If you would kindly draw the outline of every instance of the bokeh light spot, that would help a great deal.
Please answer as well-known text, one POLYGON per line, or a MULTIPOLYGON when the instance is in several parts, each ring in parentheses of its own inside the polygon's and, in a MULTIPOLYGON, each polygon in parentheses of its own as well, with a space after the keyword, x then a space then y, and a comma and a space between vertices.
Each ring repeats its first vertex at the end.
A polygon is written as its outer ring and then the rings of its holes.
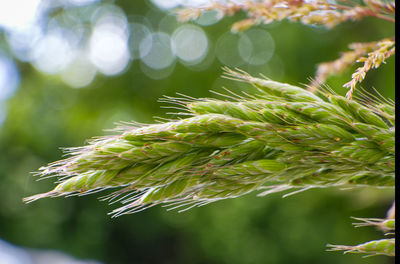
POLYGON ((80 6, 82 6, 92 4, 96 2, 98 2, 101 0, 68 0, 69 3, 73 5, 80 6))
MULTIPOLYGON (((140 50, 140 43, 146 38, 150 36, 151 36, 151 32, 149 28, 146 26, 140 23, 131 23, 130 28, 131 31, 129 43, 130 50, 133 58, 141 58, 148 54, 148 53, 151 49, 151 45, 143 46, 142 45, 142 50, 140 50)), ((153 41, 149 41, 150 44, 153 41)))
POLYGON ((140 53, 143 54, 144 49, 146 51, 148 46, 152 46, 150 50, 146 55, 142 57, 142 61, 149 67, 153 69, 158 70, 163 69, 171 65, 175 61, 175 56, 171 49, 171 41, 169 35, 165 33, 161 32, 157 32, 152 34, 148 36, 141 42, 140 47, 140 53))
POLYGON ((61 76, 64 82, 70 86, 74 88, 79 88, 87 86, 92 82, 96 74, 96 69, 89 59, 84 54, 80 54, 75 57, 75 60, 71 62, 69 66, 62 72, 61 76))
POLYGON ((158 7, 162 9, 169 9, 174 8, 181 4, 182 1, 180 0, 152 0, 150 1, 158 7))
POLYGON ((16 66, 12 60, 0 54, 0 102, 7 99, 13 95, 16 91, 18 87, 20 79, 20 77, 16 66))
POLYGON ((28 26, 10 31, 7 35, 7 40, 11 49, 13 53, 19 60, 27 62, 33 60, 33 49, 37 43, 43 36, 42 29, 37 25, 33 24, 28 26))
POLYGON ((32 23, 36 18, 39 5, 41 1, 39 0, 2 0, 0 3, 0 27, 4 27, 9 30, 15 29, 26 26, 32 23))
POLYGON ((99 71, 106 75, 113 75, 117 74, 121 72, 125 69, 128 64, 130 57, 127 42, 127 37, 123 30, 117 25, 112 23, 101 23, 96 26, 90 38, 89 47, 90 45, 90 59, 95 66, 99 69, 99 71))
POLYGON ((196 23, 202 26, 207 26, 212 25, 218 22, 222 17, 217 11, 213 10, 211 11, 207 11, 202 13, 198 19, 197 18, 196 23))
POLYGON ((271 35, 267 31, 260 29, 250 29, 243 34, 240 38, 238 45, 239 53, 243 60, 250 64, 255 65, 261 65, 267 63, 270 59, 274 53, 275 48, 275 44, 273 39, 271 35))
POLYGON ((225 32, 217 41, 215 51, 216 56, 221 63, 227 66, 233 67, 237 67, 241 65, 245 62, 241 56, 240 56, 238 48, 238 44, 240 37, 238 34, 234 34, 230 32, 225 32))
POLYGON ((41 71, 48 74, 56 74, 62 71, 68 64, 71 60, 73 51, 66 33, 60 29, 50 32, 39 40, 35 46, 33 50, 33 63, 36 68, 41 71))
POLYGON ((197 63, 201 61, 206 55, 208 50, 208 40, 206 35, 202 29, 196 26, 192 25, 184 25, 176 29, 172 36, 173 50, 178 57, 185 62, 192 63, 197 63))

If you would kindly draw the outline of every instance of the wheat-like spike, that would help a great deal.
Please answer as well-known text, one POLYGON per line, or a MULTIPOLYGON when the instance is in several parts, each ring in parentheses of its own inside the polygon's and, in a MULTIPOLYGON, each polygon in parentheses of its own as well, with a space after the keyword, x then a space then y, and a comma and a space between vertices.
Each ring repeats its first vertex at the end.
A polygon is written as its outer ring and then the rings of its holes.
POLYGON ((368 57, 363 57, 359 58, 357 62, 363 62, 364 64, 363 66, 358 68, 355 73, 352 74, 352 80, 345 84, 343 86, 349 88, 349 90, 345 97, 352 99, 351 98, 357 83, 359 83, 363 81, 365 77, 367 72, 372 68, 377 68, 383 63, 385 63, 385 60, 394 55, 395 51, 395 43, 394 39, 385 39, 380 41, 376 44, 376 48, 372 52, 368 53, 368 57))
POLYGON ((364 253, 370 255, 381 255, 394 256, 395 254, 395 240, 394 238, 392 239, 387 239, 375 240, 371 241, 361 244, 353 246, 333 245, 328 244, 327 246, 330 247, 329 251, 344 251, 344 253, 364 253))
POLYGON ((328 77, 333 75, 337 75, 341 73, 355 64, 357 60, 358 60, 364 56, 369 52, 373 51, 373 49, 377 47, 377 42, 371 42, 367 43, 353 43, 349 45, 350 51, 344 52, 341 54, 339 58, 333 61, 320 63, 317 68, 316 75, 310 86, 307 90, 313 91, 317 89, 320 83, 324 83, 328 77))
POLYGON ((246 13, 249 17, 233 24, 231 30, 234 32, 241 32, 252 26, 260 24, 268 24, 274 21, 280 21, 285 19, 298 22, 309 25, 322 25, 328 28, 332 28, 339 24, 350 20, 355 21, 359 20, 365 17, 374 17, 388 21, 394 22, 394 2, 383 3, 377 0, 373 1, 367 1, 363 4, 353 1, 340 0, 336 1, 317 0, 311 1, 296 0, 294 1, 270 0, 262 1, 247 1, 233 2, 229 1, 221 2, 215 2, 195 8, 189 6, 178 11, 178 16, 181 21, 185 21, 198 19, 204 13, 210 11, 216 11, 219 17, 233 15, 241 11, 246 13))
POLYGON ((358 223, 354 223, 354 226, 358 227, 369 226, 375 226, 387 233, 394 232, 395 228, 395 219, 389 219, 371 218, 354 218, 355 220, 362 221, 358 223))
POLYGON ((42 177, 59 176, 58 184, 52 191, 26 198, 26 203, 45 197, 84 195, 110 188, 121 188, 106 198, 111 202, 121 202, 125 205, 113 212, 114 216, 140 211, 158 204, 172 204, 184 210, 223 199, 232 198, 257 190, 269 189, 261 194, 293 189, 304 190, 316 187, 338 186, 343 187, 369 186, 382 187, 393 187, 395 182, 394 173, 394 122, 394 113, 386 102, 366 99, 361 103, 322 91, 317 95, 293 85, 280 83, 267 79, 253 77, 244 72, 227 69, 225 76, 251 84, 258 89, 258 96, 228 97, 224 100, 165 97, 167 102, 172 102, 186 108, 191 115, 186 118, 155 124, 140 125, 134 124, 118 128, 119 135, 94 138, 87 146, 67 149, 68 157, 40 169, 42 177))

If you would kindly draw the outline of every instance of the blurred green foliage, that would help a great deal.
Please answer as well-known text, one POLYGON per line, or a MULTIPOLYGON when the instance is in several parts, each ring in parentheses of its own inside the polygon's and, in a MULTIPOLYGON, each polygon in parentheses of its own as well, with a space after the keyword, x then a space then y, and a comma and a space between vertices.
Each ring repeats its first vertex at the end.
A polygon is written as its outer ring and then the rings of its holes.
MULTIPOLYGON (((174 96, 176 92, 195 97, 213 97, 209 90, 223 91, 222 87, 226 87, 235 92, 249 88, 220 77, 222 64, 215 58, 209 66, 200 70, 184 66, 177 62, 175 69, 169 77, 159 80, 151 79, 142 73, 139 60, 134 60, 127 71, 115 77, 97 76, 90 86, 80 89, 74 89, 67 86, 56 76, 50 76, 40 73, 27 63, 17 63, 22 77, 19 89, 6 103, 7 118, 0 128, 0 238, 28 248, 57 249, 84 259, 94 259, 107 263, 351 263, 392 263, 392 259, 385 257, 376 257, 364 259, 357 255, 345 255, 326 251, 326 243, 351 245, 381 237, 380 233, 372 228, 353 228, 350 216, 363 217, 384 217, 394 197, 394 190, 359 189, 355 190, 317 189, 304 192, 282 199, 280 193, 258 199, 254 193, 241 198, 223 201, 181 213, 158 207, 136 214, 113 219, 106 215, 113 207, 97 200, 101 195, 43 200, 27 205, 22 203, 22 197, 48 190, 52 187, 52 179, 36 182, 30 173, 41 166, 61 158, 62 152, 59 147, 81 146, 89 137, 111 133, 102 131, 114 127, 114 122, 125 121, 153 122, 152 116, 167 117, 168 109, 162 109, 157 101, 162 95, 174 96)), ((375 19, 367 19, 357 23, 347 23, 329 31, 322 28, 315 28, 287 22, 257 27, 269 32, 275 41, 275 56, 265 65, 240 67, 252 74, 261 73, 273 79, 294 84, 308 83, 308 78, 314 75, 317 63, 335 59, 352 42, 372 41, 393 35, 395 26, 375 19), (279 71, 274 68, 274 63, 283 66, 279 71)), ((370 72, 362 86, 366 88, 374 87, 386 96, 394 99, 394 59, 390 58, 386 65, 370 72)), ((128 16, 150 14, 148 18, 155 25, 167 14, 139 1, 116 1, 128 16)), ((213 44, 238 18, 233 17, 203 28, 213 44)), ((329 79, 328 85, 340 93, 345 94, 342 84, 349 80, 352 72, 347 70, 343 75, 329 79)))

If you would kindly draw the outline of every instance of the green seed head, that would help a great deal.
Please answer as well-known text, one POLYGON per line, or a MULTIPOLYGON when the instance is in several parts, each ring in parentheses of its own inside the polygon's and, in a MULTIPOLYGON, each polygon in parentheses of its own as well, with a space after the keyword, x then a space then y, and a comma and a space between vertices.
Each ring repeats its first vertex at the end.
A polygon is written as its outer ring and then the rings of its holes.
POLYGON ((122 134, 91 140, 87 146, 69 149, 70 157, 40 169, 43 176, 60 176, 61 180, 53 191, 31 197, 25 201, 32 201, 40 198, 76 194, 84 194, 109 188, 121 188, 108 197, 111 201, 120 200, 126 204, 114 212, 116 216, 126 213, 136 212, 157 204, 169 204, 192 207, 223 199, 237 197, 255 190, 268 189, 267 193, 297 188, 303 189, 334 186, 346 187, 365 186, 394 187, 394 139, 394 114, 390 105, 376 104, 369 108, 357 102, 335 95, 328 95, 321 92, 319 96, 296 86, 253 77, 244 74, 229 72, 231 76, 254 85, 259 89, 259 94, 247 99, 241 97, 234 101, 223 101, 206 99, 190 102, 186 100, 178 103, 186 106, 191 117, 159 124, 129 127, 122 130, 122 134))

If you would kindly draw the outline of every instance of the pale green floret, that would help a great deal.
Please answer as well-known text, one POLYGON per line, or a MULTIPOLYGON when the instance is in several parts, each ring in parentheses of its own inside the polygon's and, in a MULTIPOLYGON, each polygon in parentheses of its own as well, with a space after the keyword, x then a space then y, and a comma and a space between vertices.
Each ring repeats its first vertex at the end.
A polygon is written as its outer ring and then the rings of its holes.
POLYGON ((65 180, 57 186, 54 190, 55 192, 60 193, 83 192, 93 189, 109 187, 114 186, 110 183, 114 178, 118 172, 117 170, 101 170, 99 171, 89 171, 65 180))
POLYGON ((383 221, 382 222, 380 225, 381 228, 389 230, 395 230, 395 219, 387 219, 383 221))
POLYGON ((290 102, 285 104, 286 107, 313 120, 319 123, 332 124, 340 126, 346 129, 352 129, 351 125, 350 125, 353 121, 343 109, 335 105, 325 102, 312 103, 298 102, 290 102))
POLYGON ((353 224, 357 227, 368 226, 375 226, 385 232, 394 232, 395 230, 395 219, 393 218, 382 219, 376 218, 353 218, 362 222, 356 223, 353 224))
POLYGON ((395 239, 380 239, 382 240, 377 240, 371 241, 361 244, 354 246, 329 245, 327 246, 332 248, 329 250, 344 250, 346 254, 347 253, 363 253, 371 255, 381 255, 394 256, 395 254, 395 239))
POLYGON ((237 118, 244 120, 261 121, 263 120, 262 115, 253 109, 261 108, 263 106, 259 104, 254 104, 252 105, 239 102, 210 101, 205 102, 194 102, 187 105, 187 108, 192 112, 196 114, 203 114, 214 113, 221 114, 237 118))
POLYGON ((305 90, 299 87, 283 83, 277 82, 268 79, 262 79, 251 77, 248 81, 255 86, 261 90, 265 92, 274 96, 285 98, 289 101, 306 102, 320 102, 323 100, 311 92, 305 90))
POLYGON ((330 98, 333 104, 335 104, 339 106, 354 118, 355 120, 363 122, 379 127, 384 128, 388 128, 388 125, 379 117, 373 112, 362 105, 356 102, 340 96, 333 96, 330 98))
POLYGON ((377 113, 385 118, 389 121, 391 125, 394 125, 395 123, 395 108, 392 106, 385 104, 379 104, 375 106, 375 109, 377 109, 377 113))

